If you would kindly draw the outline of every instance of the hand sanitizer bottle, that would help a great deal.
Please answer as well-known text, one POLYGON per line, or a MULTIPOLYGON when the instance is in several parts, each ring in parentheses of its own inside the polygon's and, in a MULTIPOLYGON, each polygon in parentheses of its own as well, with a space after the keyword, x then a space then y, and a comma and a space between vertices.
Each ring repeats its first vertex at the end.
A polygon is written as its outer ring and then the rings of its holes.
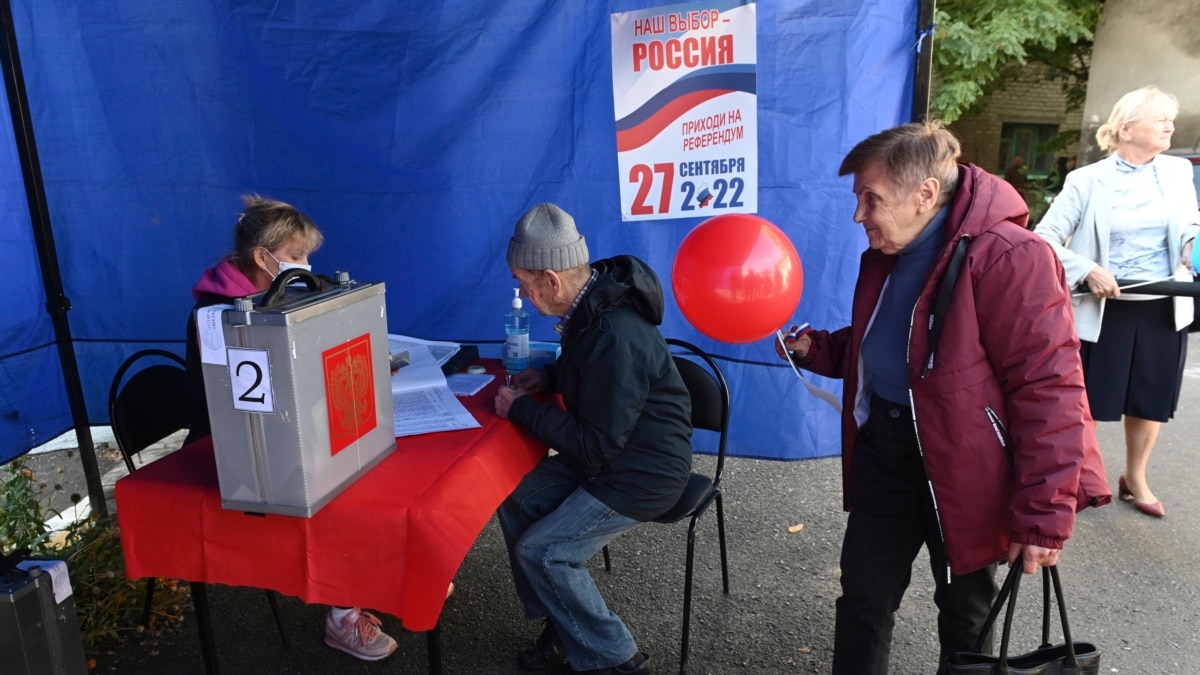
POLYGON ((505 327, 506 331, 506 342, 504 354, 504 364, 506 372, 506 381, 523 370, 528 366, 529 352, 529 314, 523 310, 518 288, 514 290, 514 295, 511 305, 511 309, 506 315, 505 327))

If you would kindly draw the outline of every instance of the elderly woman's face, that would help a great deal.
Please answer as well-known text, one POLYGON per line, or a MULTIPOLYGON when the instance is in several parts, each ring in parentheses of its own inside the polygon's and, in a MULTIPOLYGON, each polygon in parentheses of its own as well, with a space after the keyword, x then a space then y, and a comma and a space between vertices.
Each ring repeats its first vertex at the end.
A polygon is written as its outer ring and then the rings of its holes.
POLYGON ((1159 106, 1147 106, 1136 119, 1122 125, 1118 135, 1118 148, 1133 150, 1138 157, 1134 158, 1126 157, 1126 159, 1136 159, 1144 162, 1169 148, 1174 130, 1174 117, 1170 115, 1159 106))
POLYGON ((932 217, 927 208, 922 208, 922 187, 908 194, 897 187, 885 171, 874 165, 869 165, 854 175, 853 188, 858 200, 853 220, 863 225, 871 248, 887 254, 895 254, 913 241, 930 221, 932 217))

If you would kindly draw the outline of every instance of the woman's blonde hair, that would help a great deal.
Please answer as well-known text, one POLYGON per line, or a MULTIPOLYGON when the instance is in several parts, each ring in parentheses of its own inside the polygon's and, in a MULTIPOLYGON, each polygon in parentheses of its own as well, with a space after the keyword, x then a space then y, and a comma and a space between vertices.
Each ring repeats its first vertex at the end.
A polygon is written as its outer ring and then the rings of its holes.
POLYGON ((1144 114, 1151 111, 1161 111, 1173 120, 1177 116, 1179 105, 1177 99, 1172 95, 1162 91, 1152 84, 1124 94, 1115 104, 1107 122, 1097 130, 1096 138, 1100 148, 1111 154, 1118 146, 1120 129, 1126 124, 1143 119, 1144 114))
POLYGON ((255 268, 254 251, 261 246, 270 252, 286 244, 294 237, 299 236, 306 254, 310 254, 319 248, 323 242, 323 236, 315 224, 304 214, 289 204, 279 201, 263 198, 255 193, 241 197, 245 206, 234 229, 234 250, 229 259, 243 271, 255 268))

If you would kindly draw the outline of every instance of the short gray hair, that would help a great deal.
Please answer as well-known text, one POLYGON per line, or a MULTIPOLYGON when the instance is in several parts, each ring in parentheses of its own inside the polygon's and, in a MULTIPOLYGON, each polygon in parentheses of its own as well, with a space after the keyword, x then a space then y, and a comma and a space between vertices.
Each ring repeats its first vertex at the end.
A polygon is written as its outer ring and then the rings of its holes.
POLYGON ((957 188, 958 178, 957 161, 961 153, 960 141, 939 121, 903 124, 875 134, 858 143, 844 158, 839 168, 839 177, 859 172, 870 166, 880 166, 896 187, 906 192, 913 192, 926 179, 932 177, 939 181, 940 189, 937 201, 939 205, 946 203, 957 188))

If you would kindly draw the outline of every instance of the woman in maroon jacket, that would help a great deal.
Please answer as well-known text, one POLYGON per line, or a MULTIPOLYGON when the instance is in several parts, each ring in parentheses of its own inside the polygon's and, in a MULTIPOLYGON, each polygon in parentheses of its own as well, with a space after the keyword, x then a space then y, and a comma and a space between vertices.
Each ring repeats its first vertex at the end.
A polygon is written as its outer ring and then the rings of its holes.
POLYGON ((1080 508, 1111 501, 1087 404, 1068 290, 1053 250, 1025 228, 1029 213, 1012 186, 972 165, 958 165, 959 141, 938 123, 901 125, 863 140, 843 160, 839 175, 853 174, 858 205, 853 218, 864 226, 870 247, 862 257, 849 326, 833 332, 815 331, 790 341, 780 355, 815 373, 844 379, 843 454, 845 505, 849 512, 841 559, 843 595, 837 600, 834 673, 886 673, 893 615, 910 580, 912 563, 923 544, 928 548, 935 577, 942 664, 950 653, 972 649, 995 593, 995 563, 1022 564, 1026 573, 1055 563, 1080 508))

